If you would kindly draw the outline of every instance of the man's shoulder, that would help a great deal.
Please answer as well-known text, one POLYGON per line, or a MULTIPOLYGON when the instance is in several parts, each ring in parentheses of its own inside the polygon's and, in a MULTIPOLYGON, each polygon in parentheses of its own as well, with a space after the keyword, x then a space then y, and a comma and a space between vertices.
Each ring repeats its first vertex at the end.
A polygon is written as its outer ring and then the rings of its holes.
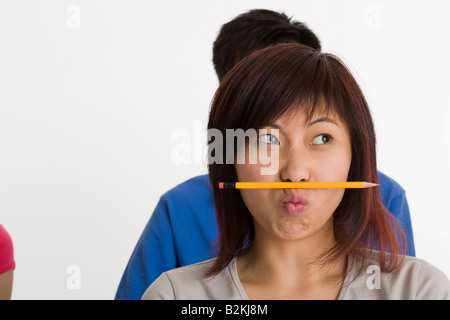
MULTIPOLYGON (((213 192, 210 184, 208 175, 199 175, 183 182, 164 193, 160 198, 158 206, 165 207, 162 211, 168 214, 171 218, 172 223, 187 223, 192 227, 198 228, 202 225, 207 225, 215 222, 215 209, 214 205, 213 192), (174 219, 174 217, 181 215, 185 218, 179 221, 174 219), (188 217, 192 220, 187 221, 188 217), (206 217, 210 217, 209 218, 205 220, 206 217)), ((183 228, 187 227, 185 224, 183 228)), ((157 215, 161 214, 156 212, 157 215)))
POLYGON ((379 185, 380 183, 381 190, 383 193, 383 190, 390 193, 399 193, 404 194, 405 192, 402 186, 395 180, 384 173, 380 171, 378 171, 379 185))
POLYGON ((192 198, 192 195, 197 195, 203 193, 211 193, 212 189, 209 180, 209 175, 207 174, 196 176, 185 181, 179 184, 166 192, 161 196, 164 198, 169 198, 190 195, 187 199, 192 198))

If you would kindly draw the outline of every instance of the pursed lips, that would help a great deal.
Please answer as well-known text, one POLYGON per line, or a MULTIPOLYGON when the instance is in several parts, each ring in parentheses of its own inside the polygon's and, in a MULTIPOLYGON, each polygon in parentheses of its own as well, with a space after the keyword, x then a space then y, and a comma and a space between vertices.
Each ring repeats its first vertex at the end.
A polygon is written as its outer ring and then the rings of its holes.
POLYGON ((301 195, 297 193, 289 193, 283 198, 282 203, 282 207, 284 208, 285 212, 291 215, 297 215, 304 211, 308 203, 307 199, 301 195))

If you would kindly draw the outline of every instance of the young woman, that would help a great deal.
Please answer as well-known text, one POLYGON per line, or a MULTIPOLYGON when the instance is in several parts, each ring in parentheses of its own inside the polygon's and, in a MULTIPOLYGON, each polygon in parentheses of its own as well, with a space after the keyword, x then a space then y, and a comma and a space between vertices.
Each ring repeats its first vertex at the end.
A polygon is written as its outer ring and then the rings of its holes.
POLYGON ((251 181, 286 182, 366 181, 377 183, 375 130, 367 103, 357 83, 347 68, 337 57, 297 44, 281 44, 255 52, 235 66, 225 77, 215 95, 210 114, 208 129, 220 130, 223 137, 222 149, 214 149, 209 155, 229 152, 226 129, 255 129, 258 133, 236 147, 232 155, 237 159, 244 152, 244 163, 235 162, 231 164, 210 163, 209 172, 213 188, 219 228, 218 251, 217 258, 164 273, 147 289, 142 299, 450 299, 450 282, 443 273, 423 260, 404 256, 405 248, 404 234, 396 221, 382 205, 378 188, 356 189, 249 189, 235 190, 219 189, 219 182, 251 181), (260 148, 266 148, 269 157, 276 154, 277 170, 271 174, 261 174, 262 169, 270 165, 260 159, 255 163, 248 160, 260 148))

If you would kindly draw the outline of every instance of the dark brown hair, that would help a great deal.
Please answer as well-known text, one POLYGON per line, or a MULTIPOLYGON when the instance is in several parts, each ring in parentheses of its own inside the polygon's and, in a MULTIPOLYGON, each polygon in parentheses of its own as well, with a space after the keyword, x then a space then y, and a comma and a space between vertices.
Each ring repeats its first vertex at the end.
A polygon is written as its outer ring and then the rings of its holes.
MULTIPOLYGON (((239 62, 224 78, 216 93, 212 102, 208 125, 208 129, 214 128, 220 130, 224 140, 222 153, 226 152, 226 129, 258 129, 269 124, 287 112, 303 110, 312 117, 319 106, 321 101, 325 102, 326 112, 333 111, 348 126, 352 148, 352 158, 347 181, 363 181, 378 182, 376 159, 376 141, 373 121, 365 98, 352 74, 336 56, 318 51, 299 44, 279 44, 256 52, 239 62)), ((336 245, 324 254, 320 260, 330 262, 349 253, 366 252, 357 248, 375 249, 380 251, 380 267, 382 271, 392 271, 397 268, 406 249, 405 235, 395 219, 382 204, 378 188, 347 189, 333 217, 336 245), (392 253, 388 260, 388 252, 392 253)), ((219 230, 218 247, 218 256, 208 274, 213 275, 220 271, 246 248, 251 247, 254 237, 253 218, 242 199, 239 190, 218 189, 218 182, 237 182, 237 177, 234 164, 225 164, 211 163, 208 167, 210 180, 213 190, 219 230)))
POLYGON ((269 46, 281 43, 298 43, 310 46, 320 51, 321 47, 319 38, 303 23, 293 20, 285 14, 263 9, 254 9, 240 15, 223 25, 213 45, 213 62, 216 73, 220 82, 227 72, 240 60, 255 51, 269 46))

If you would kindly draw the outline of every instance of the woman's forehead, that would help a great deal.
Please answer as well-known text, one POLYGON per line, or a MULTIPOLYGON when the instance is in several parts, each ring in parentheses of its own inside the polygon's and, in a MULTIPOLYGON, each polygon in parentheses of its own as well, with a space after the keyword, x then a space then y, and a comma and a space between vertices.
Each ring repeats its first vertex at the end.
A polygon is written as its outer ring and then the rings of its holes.
POLYGON ((339 125, 343 123, 339 115, 335 112, 333 108, 324 106, 322 103, 313 109, 298 107, 291 108, 272 122, 280 127, 285 127, 289 126, 293 124, 305 126, 308 126, 315 122, 319 119, 326 120, 335 124, 339 125))

